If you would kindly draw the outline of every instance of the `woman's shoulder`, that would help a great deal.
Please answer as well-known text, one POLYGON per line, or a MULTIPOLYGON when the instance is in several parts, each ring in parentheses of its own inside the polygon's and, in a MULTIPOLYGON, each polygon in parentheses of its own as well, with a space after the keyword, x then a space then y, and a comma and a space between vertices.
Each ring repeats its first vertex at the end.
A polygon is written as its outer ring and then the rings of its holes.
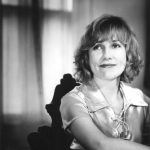
POLYGON ((134 87, 129 84, 122 82, 121 81, 121 85, 124 93, 128 100, 130 100, 130 102, 137 105, 148 106, 150 103, 150 98, 139 88, 134 87))
POLYGON ((142 90, 139 88, 135 87, 128 83, 122 82, 121 81, 121 86, 122 86, 124 90, 128 91, 130 93, 131 92, 132 93, 133 91, 133 94, 143 94, 142 90))
POLYGON ((64 95, 61 99, 61 105, 72 105, 76 103, 86 105, 84 98, 84 95, 82 91, 83 85, 78 85, 80 86, 75 86, 71 91, 64 95))
POLYGON ((84 96, 82 92, 82 89, 83 85, 80 85, 76 86, 70 91, 61 98, 64 99, 65 99, 69 97, 70 99, 70 97, 74 97, 79 98, 80 96, 81 99, 85 97, 84 96))

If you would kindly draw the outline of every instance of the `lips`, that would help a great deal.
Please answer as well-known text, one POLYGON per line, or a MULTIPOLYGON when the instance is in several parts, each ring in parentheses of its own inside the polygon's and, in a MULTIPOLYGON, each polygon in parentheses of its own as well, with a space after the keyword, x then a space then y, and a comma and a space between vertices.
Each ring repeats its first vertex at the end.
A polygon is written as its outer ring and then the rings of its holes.
POLYGON ((104 64, 100 65, 100 67, 105 68, 109 67, 113 67, 117 65, 114 64, 104 64))

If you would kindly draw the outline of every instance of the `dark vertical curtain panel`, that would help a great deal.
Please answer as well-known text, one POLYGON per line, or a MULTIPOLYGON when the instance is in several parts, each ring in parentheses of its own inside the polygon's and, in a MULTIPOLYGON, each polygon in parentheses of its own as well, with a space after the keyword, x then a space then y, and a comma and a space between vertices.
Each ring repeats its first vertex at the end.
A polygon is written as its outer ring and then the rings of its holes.
POLYGON ((5 149, 13 148, 20 149, 27 146, 26 138, 29 132, 33 131, 35 129, 43 122, 44 110, 44 104, 42 86, 42 76, 41 53, 40 18, 38 6, 38 1, 29 6, 19 6, 3 5, 2 28, 2 52, 3 61, 2 66, 3 70, 2 74, 3 80, 3 100, 2 104, 3 118, 3 137, 2 142, 4 150, 5 149))
POLYGON ((3 96, 2 95, 3 91, 2 82, 2 69, 3 71, 2 64, 2 9, 1 0, 0 1, 0 149, 2 149, 2 122, 3 118, 2 113, 2 100, 3 96))
POLYGON ((150 95, 150 43, 149 45, 150 41, 150 8, 149 10, 150 5, 150 1, 148 0, 146 0, 146 52, 145 56, 146 56, 145 60, 146 58, 145 63, 145 73, 144 84, 147 90, 148 90, 148 94, 150 95))

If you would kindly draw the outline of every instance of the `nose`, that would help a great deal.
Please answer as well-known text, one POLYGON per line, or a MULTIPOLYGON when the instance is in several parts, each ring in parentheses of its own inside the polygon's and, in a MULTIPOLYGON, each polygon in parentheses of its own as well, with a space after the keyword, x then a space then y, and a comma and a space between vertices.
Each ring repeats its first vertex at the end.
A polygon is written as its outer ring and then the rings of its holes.
POLYGON ((104 51, 103 55, 105 59, 111 59, 112 55, 111 57, 111 51, 109 46, 106 46, 104 50, 104 51))

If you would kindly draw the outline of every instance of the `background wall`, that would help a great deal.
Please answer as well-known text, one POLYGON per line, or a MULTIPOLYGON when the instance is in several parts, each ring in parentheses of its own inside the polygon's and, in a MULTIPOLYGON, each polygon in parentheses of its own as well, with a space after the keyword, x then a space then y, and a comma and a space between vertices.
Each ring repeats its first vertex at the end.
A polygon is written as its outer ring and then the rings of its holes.
MULTIPOLYGON (((1 77, 3 90, 1 90, 1 98, 2 110, 1 115, 3 119, 1 119, 3 142, 2 140, 3 150, 28 150, 29 148, 26 138, 29 133, 33 131, 36 131, 38 126, 47 125, 51 125, 51 120, 45 110, 45 104, 50 103, 52 99, 54 91, 56 85, 60 83, 60 80, 65 73, 74 73, 73 56, 81 37, 85 30, 86 25, 99 16, 107 13, 121 16, 128 22, 135 32, 141 46, 141 55, 144 60, 146 60, 145 56, 148 43, 147 38, 147 28, 148 9, 147 5, 149 5, 148 0, 78 0, 42 0, 44 1, 36 0, 0 0, 1 6, 2 16, 0 17, 1 21, 1 34, 2 38, 0 38, 1 55, 2 59, 1 67, 2 73, 1 77)), ((145 87, 144 78, 147 73, 144 68, 140 75, 132 84, 133 85, 149 93, 149 89, 145 87)))

